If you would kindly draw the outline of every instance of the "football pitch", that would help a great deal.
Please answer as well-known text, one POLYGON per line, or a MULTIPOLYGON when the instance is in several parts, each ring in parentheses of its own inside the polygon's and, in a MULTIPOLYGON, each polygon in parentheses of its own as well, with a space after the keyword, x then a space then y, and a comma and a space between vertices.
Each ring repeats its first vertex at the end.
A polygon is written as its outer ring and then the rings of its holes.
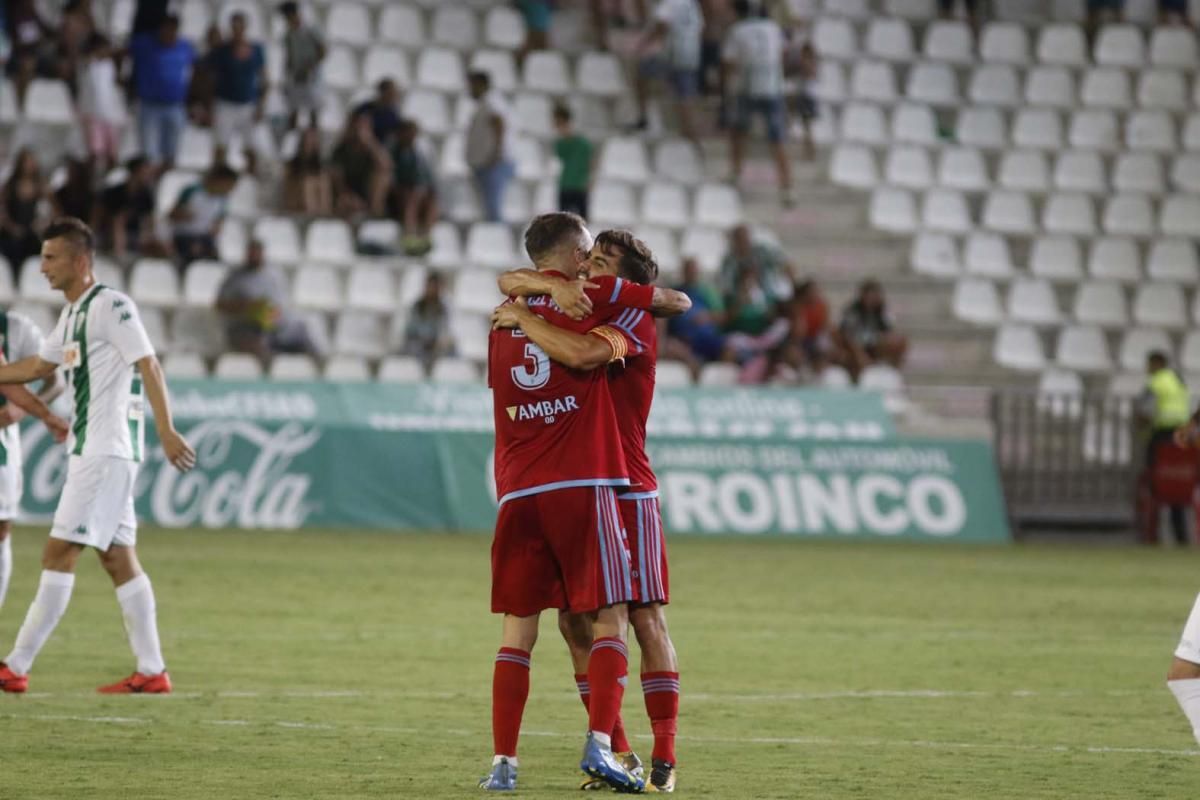
MULTIPOLYGON (((680 794, 702 798, 1192 798, 1200 784, 1200 751, 1164 683, 1169 657, 1200 584, 1200 553, 1029 545, 1006 548, 765 540, 672 539, 672 628, 681 659, 680 794)), ((143 532, 140 549, 157 591, 164 650, 177 693, 168 697, 99 697, 93 689, 133 670, 112 588, 91 556, 84 561, 68 615, 34 667, 29 696, 0 696, 0 796, 8 800, 63 798, 434 798, 471 796, 490 759, 490 679, 499 621, 488 614, 488 537, 330 533, 143 532)), ((523 728, 520 794, 532 798, 577 796, 577 763, 585 721, 564 649, 548 617, 533 658, 532 690, 523 728)), ((43 529, 22 529, 16 533, 16 576, 0 621, 0 650, 7 651, 35 588, 43 529)), ((650 741, 634 664, 623 711, 637 747, 648 757, 650 741)))

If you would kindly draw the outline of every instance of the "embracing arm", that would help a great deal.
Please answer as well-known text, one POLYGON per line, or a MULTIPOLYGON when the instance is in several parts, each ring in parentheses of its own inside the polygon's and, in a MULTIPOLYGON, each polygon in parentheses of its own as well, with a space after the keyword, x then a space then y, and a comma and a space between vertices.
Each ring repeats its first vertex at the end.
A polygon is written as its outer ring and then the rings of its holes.
POLYGON ((650 312, 656 317, 673 317, 687 312, 693 306, 690 298, 684 293, 677 290, 658 287, 655 287, 650 312))
POLYGON ((501 292, 507 297, 527 297, 550 295, 557 306, 573 319, 580 320, 589 315, 593 308, 592 302, 585 292, 589 289, 599 288, 599 285, 582 279, 574 281, 569 281, 531 269, 520 269, 506 272, 500 275, 497 282, 501 292))
POLYGON ((574 333, 555 326, 530 311, 521 303, 512 303, 497 309, 493 316, 493 323, 498 327, 519 327, 527 337, 542 349, 550 359, 573 369, 590 370, 606 365, 615 359, 614 343, 608 336, 574 333))
POLYGON ((156 428, 168 461, 178 469, 185 472, 196 464, 196 456, 190 445, 175 429, 169 402, 166 384, 160 364, 153 354, 140 359, 136 363, 142 377, 146 391, 146 396, 154 415, 156 428))

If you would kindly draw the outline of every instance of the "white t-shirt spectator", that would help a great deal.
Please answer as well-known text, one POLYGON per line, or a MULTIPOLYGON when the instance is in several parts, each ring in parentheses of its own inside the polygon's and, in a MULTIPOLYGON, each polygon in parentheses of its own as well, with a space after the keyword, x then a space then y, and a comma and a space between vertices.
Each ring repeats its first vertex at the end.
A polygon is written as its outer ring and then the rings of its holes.
POLYGON ((672 67, 679 70, 698 70, 701 62, 701 47, 704 19, 698 0, 660 0, 653 15, 656 22, 663 23, 668 27, 664 51, 664 56, 672 67))
POLYGON ((489 166, 496 146, 495 130, 492 119, 498 115, 504 122, 504 132, 500 147, 500 160, 511 159, 512 147, 512 140, 514 133, 511 114, 507 101, 498 90, 492 89, 480 99, 468 125, 465 156, 468 164, 473 168, 489 166))
POLYGON ((776 97, 782 94, 784 81, 783 60, 786 43, 782 30, 772 19, 761 18, 738 21, 727 34, 723 49, 722 57, 725 62, 737 64, 738 74, 737 88, 740 94, 757 98, 776 97))
POLYGON ((117 74, 115 64, 112 59, 92 59, 84 62, 79 71, 78 80, 78 104, 80 112, 84 115, 101 119, 114 124, 124 121, 125 117, 124 109, 125 102, 117 83, 117 74))
POLYGON ((184 189, 177 202, 189 211, 188 219, 174 222, 174 234, 179 235, 196 235, 201 236, 210 234, 219 221, 225 216, 228 203, 228 197, 211 194, 205 189, 203 183, 196 183, 184 189))

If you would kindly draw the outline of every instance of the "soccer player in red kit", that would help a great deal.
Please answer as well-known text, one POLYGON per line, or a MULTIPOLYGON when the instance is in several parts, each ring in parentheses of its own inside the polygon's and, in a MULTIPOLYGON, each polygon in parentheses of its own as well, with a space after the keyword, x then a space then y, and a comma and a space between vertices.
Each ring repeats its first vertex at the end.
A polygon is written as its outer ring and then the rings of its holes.
MULTIPOLYGON (((479 783, 482 788, 499 791, 515 789, 519 727, 529 688, 530 653, 536 640, 540 611, 553 608, 589 615, 595 633, 588 664, 588 678, 592 688, 588 735, 580 768, 622 791, 641 792, 645 782, 629 773, 612 755, 610 737, 620 707, 627 664, 625 640, 628 601, 633 598, 631 568, 613 487, 630 485, 605 371, 570 370, 551 360, 519 330, 494 330, 489 339, 489 384, 492 389, 496 435, 495 475, 500 506, 492 550, 492 612, 504 614, 501 647, 495 661, 493 685, 493 771, 479 783)), ((687 300, 682 294, 609 277, 598 279, 586 294, 594 313, 586 322, 572 320, 552 294, 528 299, 535 314, 577 331, 607 340, 616 359, 637 346, 621 329, 606 325, 629 307, 648 310, 674 297, 676 305, 687 300)), ((591 236, 579 216, 557 212, 536 217, 525 234, 525 248, 538 270, 555 277, 575 276, 591 250, 591 236)))
MULTIPOLYGON (((639 353, 607 368, 631 484, 618 498, 630 550, 635 599, 628 612, 642 652, 641 676, 644 698, 655 740, 650 781, 652 791, 673 792, 676 783, 674 742, 678 720, 679 680, 677 657, 667 629, 664 606, 669 600, 666 548, 658 502, 657 481, 645 450, 646 426, 654 394, 658 329, 652 315, 642 310, 628 308, 611 323, 633 341, 639 353)), ((576 333, 552 324, 516 304, 498 308, 492 322, 503 327, 518 327, 553 360, 572 368, 593 369, 613 362, 614 351, 605 339, 576 333)), ((602 231, 597 237, 586 269, 591 279, 613 274, 632 282, 651 285, 657 277, 658 267, 647 246, 627 231, 602 231)), ((581 693, 587 704, 587 676, 580 673, 593 637, 587 618, 564 612, 559 622, 575 663, 581 693)), ((510 273, 500 279, 501 287, 519 295, 535 288, 510 273)), ((627 746, 619 717, 613 739, 618 753, 627 746)), ((631 767, 630 753, 622 762, 631 767)), ((543 284, 541 290, 553 289, 553 285, 543 284)))

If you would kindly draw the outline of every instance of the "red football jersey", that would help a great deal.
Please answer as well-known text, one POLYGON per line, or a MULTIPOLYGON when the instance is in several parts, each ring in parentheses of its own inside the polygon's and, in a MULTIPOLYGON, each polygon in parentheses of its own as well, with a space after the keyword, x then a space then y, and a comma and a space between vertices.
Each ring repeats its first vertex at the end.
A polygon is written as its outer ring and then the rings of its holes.
POLYGON ((655 385, 657 350, 657 327, 655 318, 645 310, 628 309, 610 323, 610 327, 620 330, 640 349, 641 355, 610 367, 610 379, 614 408, 621 433, 621 440, 631 483, 629 491, 637 493, 657 491, 657 481, 645 449, 647 420, 651 409, 655 385))
MULTIPOLYGON (((553 361, 519 330, 501 330, 489 334, 488 382, 493 394, 494 427, 496 432, 495 475, 499 502, 550 490, 580 486, 629 486, 629 480, 606 370, 575 371, 553 361)), ((551 323, 580 334, 614 321, 630 308, 650 309, 654 289, 607 275, 592 279, 600 287, 586 292, 593 303, 593 313, 583 321, 573 321, 545 295, 526 299, 532 311, 551 323)), ((613 328, 605 339, 621 338, 618 344, 632 354, 642 350, 623 330, 613 328)))

